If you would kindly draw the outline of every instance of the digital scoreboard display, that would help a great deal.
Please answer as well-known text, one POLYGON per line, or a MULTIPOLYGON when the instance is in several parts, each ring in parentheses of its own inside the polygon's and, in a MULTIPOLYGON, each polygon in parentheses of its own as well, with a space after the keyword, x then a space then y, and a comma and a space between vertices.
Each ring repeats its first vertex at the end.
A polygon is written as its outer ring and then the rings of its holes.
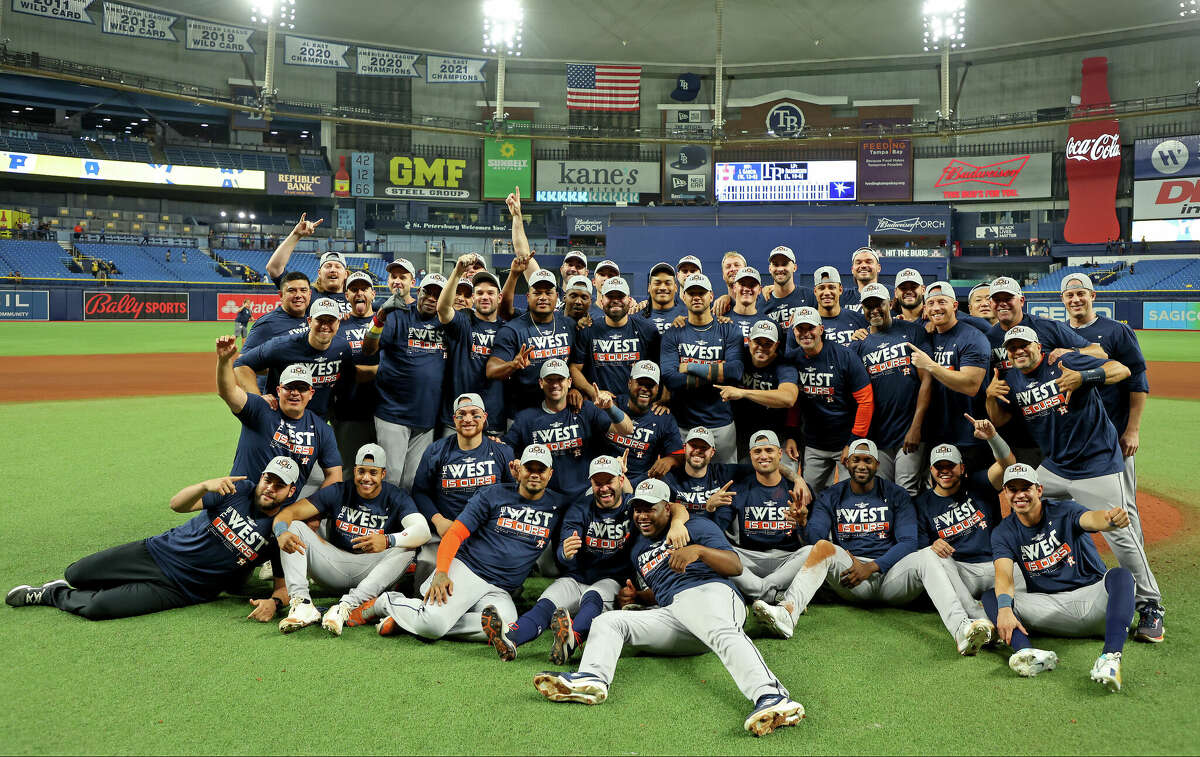
POLYGON ((836 161, 760 162, 750 163, 717 163, 715 167, 715 197, 720 202, 816 202, 856 200, 856 160, 836 161))

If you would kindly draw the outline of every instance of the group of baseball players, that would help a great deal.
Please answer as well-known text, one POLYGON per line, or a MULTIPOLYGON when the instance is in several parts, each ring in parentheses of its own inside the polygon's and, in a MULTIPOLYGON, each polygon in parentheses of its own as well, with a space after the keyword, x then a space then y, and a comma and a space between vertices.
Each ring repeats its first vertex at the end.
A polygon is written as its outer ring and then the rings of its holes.
POLYGON ((880 256, 867 246, 850 254, 850 286, 831 265, 815 270, 812 290, 797 281, 797 257, 786 245, 768 252, 764 276, 738 251, 724 254, 717 288, 694 255, 650 268, 645 299, 638 301, 616 263, 605 259, 591 273, 581 252, 566 253, 557 276, 534 261, 524 232, 519 194, 509 195, 515 259, 503 285, 476 254, 462 256, 448 276, 430 272, 414 290, 415 266, 401 257, 387 265, 389 296, 380 303, 369 275, 348 270, 340 252, 324 253, 316 280, 286 268, 295 245, 321 224, 303 218, 267 263, 281 302, 243 334, 216 339, 216 391, 241 425, 230 474, 187 486, 170 499, 172 509, 197 515, 163 534, 84 557, 53 582, 10 590, 9 606, 48 605, 91 619, 126 617, 207 601, 242 584, 256 565, 271 565, 273 595, 250 599, 252 617, 291 633, 317 623, 336 636, 346 627, 376 624, 379 634, 486 641, 506 661, 544 632, 553 636, 550 660, 563 667, 583 648, 576 672, 539 672, 533 683, 552 702, 604 702, 623 649, 673 655, 715 652, 753 707, 743 726, 756 736, 799 723, 804 713, 742 629, 749 611, 773 634, 789 639, 818 591, 853 605, 907 605, 925 594, 962 656, 1003 641, 1012 648, 1008 666, 1024 677, 1055 668, 1056 654, 1032 644, 1031 633, 1105 638, 1090 677, 1114 691, 1121 687, 1121 654, 1131 626, 1140 641, 1163 640, 1163 610, 1138 519, 1134 462, 1147 387, 1146 366, 1132 330, 1093 311, 1093 282, 1085 275, 1068 275, 1061 286, 1068 324, 1027 313, 1019 283, 1005 276, 971 289, 964 314, 953 286, 902 269, 891 291, 879 282, 880 256), (523 615, 516 608, 525 579, 535 571, 554 579, 523 615), (1120 567, 1107 569, 1091 536, 1102 532, 1120 567), (310 580, 341 598, 325 609, 314 604, 310 580), (523 311, 515 302, 520 279, 528 286, 523 311))

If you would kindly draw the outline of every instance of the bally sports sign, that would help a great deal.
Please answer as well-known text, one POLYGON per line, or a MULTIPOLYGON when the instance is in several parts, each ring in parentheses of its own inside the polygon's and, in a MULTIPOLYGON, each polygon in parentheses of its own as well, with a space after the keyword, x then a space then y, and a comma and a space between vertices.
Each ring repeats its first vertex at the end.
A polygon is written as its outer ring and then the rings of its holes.
POLYGON ((914 201, 1000 200, 1049 197, 1051 193, 1051 155, 1047 153, 1034 154, 922 159, 914 161, 914 201))

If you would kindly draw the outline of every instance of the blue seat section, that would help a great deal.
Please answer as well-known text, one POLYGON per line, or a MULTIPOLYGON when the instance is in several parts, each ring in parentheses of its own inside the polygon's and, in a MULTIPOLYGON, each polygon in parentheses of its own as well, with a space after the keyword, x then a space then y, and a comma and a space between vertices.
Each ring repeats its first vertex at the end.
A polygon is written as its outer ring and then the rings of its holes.
POLYGON ((231 282, 230 277, 221 274, 215 261, 198 248, 171 248, 159 246, 145 246, 114 244, 80 243, 76 247, 85 255, 112 261, 121 272, 112 278, 129 280, 179 282, 231 282), (165 254, 169 248, 171 252, 171 261, 166 263, 165 254), (187 249, 188 261, 182 263, 182 252, 187 249))
POLYGON ((303 154, 300 158, 301 171, 308 173, 329 173, 329 168, 323 158, 316 156, 305 156, 303 154))
POLYGON ((1058 292, 1061 280, 1072 273, 1086 273, 1092 278, 1097 291, 1155 291, 1200 289, 1200 259, 1184 259, 1172 258, 1163 260, 1142 260, 1131 263, 1125 262, 1105 264, 1098 266, 1069 266, 1044 276, 1034 284, 1023 289, 1027 292, 1058 292))
POLYGON ((94 280, 90 273, 76 273, 67 269, 65 263, 70 257, 55 241, 0 240, 0 275, 9 276, 19 272, 23 278, 42 278, 94 280))
POLYGON ((1119 264, 1113 264, 1087 267, 1081 266, 1068 266, 1043 276, 1032 285, 1023 287, 1024 292, 1058 292, 1061 280, 1072 273, 1082 273, 1090 275, 1095 283, 1112 272, 1119 264))
POLYGON ((13 136, 0 136, 0 150, 15 152, 87 158, 94 157, 86 143, 76 139, 61 139, 41 138, 32 140, 13 136))
POLYGON ((176 146, 169 146, 163 149, 169 164, 284 172, 290 171, 286 155, 176 146))
POLYGON ((106 140, 98 142, 109 157, 114 160, 147 163, 157 163, 147 144, 140 142, 117 140, 106 140))

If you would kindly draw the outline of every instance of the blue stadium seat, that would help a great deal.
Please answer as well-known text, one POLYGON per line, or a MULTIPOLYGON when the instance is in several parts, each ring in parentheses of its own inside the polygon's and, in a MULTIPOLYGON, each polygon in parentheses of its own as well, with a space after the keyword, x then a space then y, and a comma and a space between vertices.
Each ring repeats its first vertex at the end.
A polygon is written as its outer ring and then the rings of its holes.
POLYGON ((18 271, 23 278, 43 278, 93 280, 91 273, 76 273, 67 269, 65 263, 70 257, 56 242, 44 241, 12 240, 0 240, 0 276, 10 276, 18 271))

